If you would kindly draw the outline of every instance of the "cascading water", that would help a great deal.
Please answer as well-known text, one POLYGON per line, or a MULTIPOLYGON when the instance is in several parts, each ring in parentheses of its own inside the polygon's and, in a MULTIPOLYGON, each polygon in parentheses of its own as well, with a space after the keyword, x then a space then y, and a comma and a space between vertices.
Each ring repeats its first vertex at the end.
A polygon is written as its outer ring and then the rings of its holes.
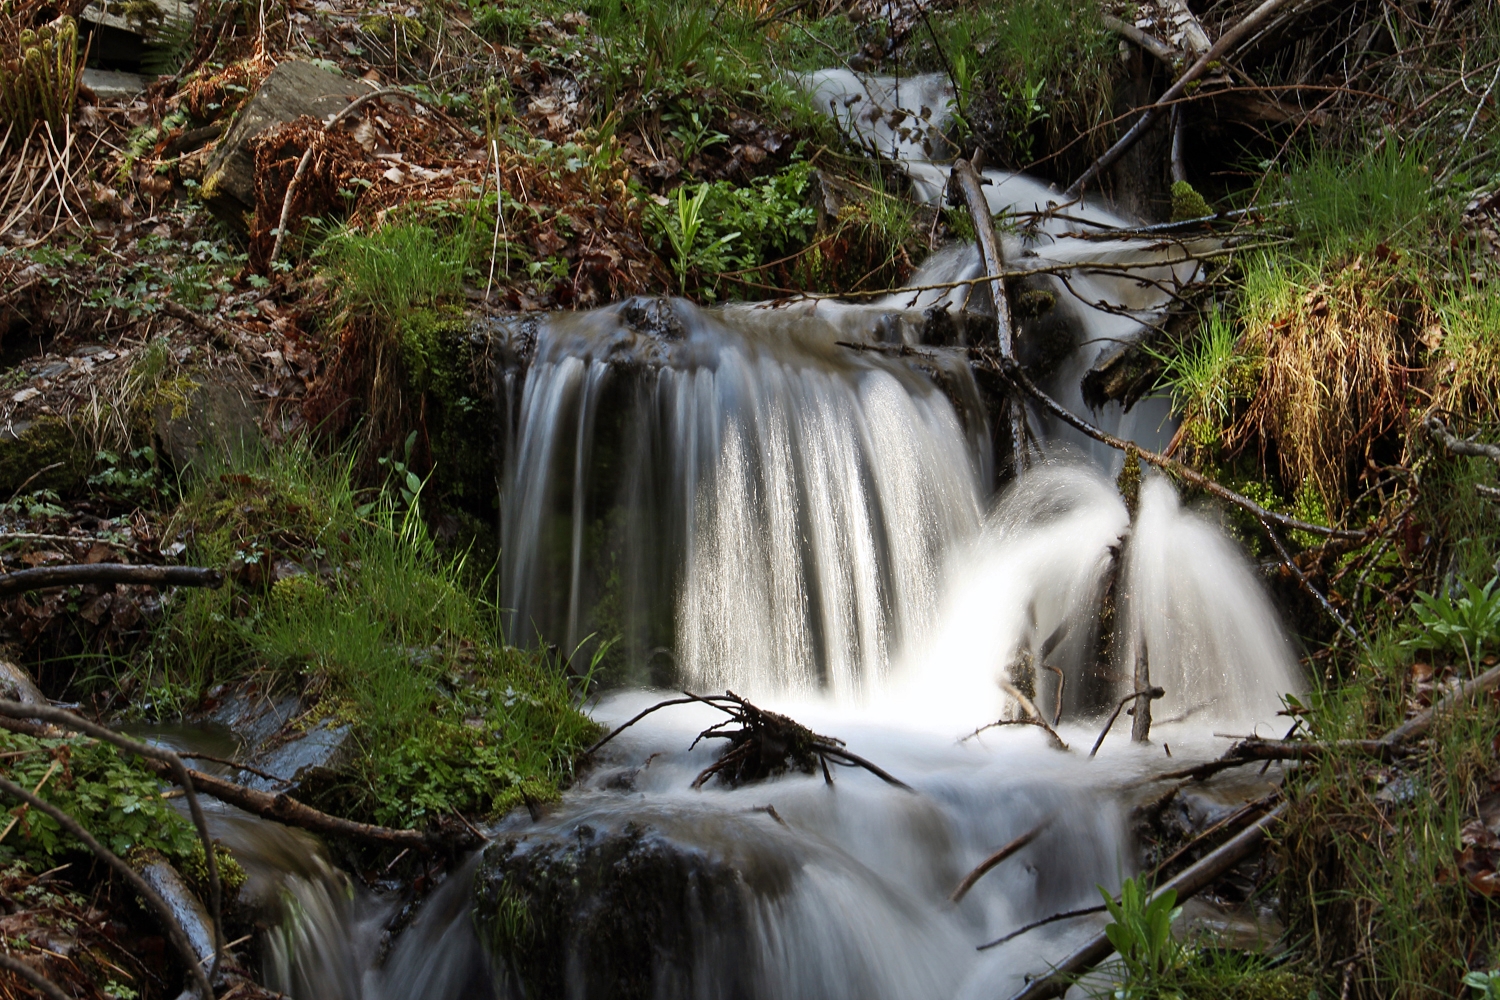
MULTIPOLYGON (((1152 681, 1166 689, 1153 735, 1188 755, 1212 753, 1209 724, 1247 728, 1274 721, 1280 696, 1299 687, 1293 659, 1250 567, 1205 516, 1181 509, 1169 483, 1148 476, 1133 520, 1091 445, 1049 428, 1050 457, 1009 487, 986 514, 993 448, 981 397, 964 358, 962 316, 980 266, 971 247, 937 252, 911 284, 948 286, 858 305, 811 299, 701 311, 684 302, 642 301, 505 328, 496 393, 509 424, 502 492, 503 580, 512 640, 554 639, 572 650, 599 633, 624 639, 606 662, 617 682, 738 692, 836 737, 912 785, 915 793, 888 787, 864 772, 786 777, 736 790, 688 788, 713 751, 688 745, 714 715, 694 706, 654 716, 619 737, 592 773, 546 817, 502 822, 482 863, 460 870, 377 964, 380 911, 323 877, 288 879, 289 914, 273 948, 272 984, 303 1000, 622 995, 662 1000, 1001 997, 1098 924, 1073 920, 982 953, 975 947, 1039 917, 1098 901, 1096 885, 1115 886, 1137 863, 1125 821, 1132 783, 1168 762, 1158 750, 1116 734, 1096 761, 1083 758, 1101 710, 1130 688, 1129 651, 1148 649, 1152 681), (1030 691, 1073 750, 1054 750, 1037 728, 1017 725, 959 739, 1016 709, 999 680, 1030 691), (1046 832, 954 906, 947 894, 976 861, 1049 815, 1046 832), (918 360, 843 345, 923 345, 918 360), (1099 626, 1105 599, 1117 614, 1113 657, 1099 626)), ((1004 236, 1007 259, 1034 270, 1112 262, 1132 267, 1040 276, 1059 302, 1047 336, 1066 338, 1048 381, 1064 404, 1083 409, 1077 380, 1106 346, 1136 337, 1198 264, 1151 241, 1095 238, 1123 221, 1093 206, 1048 207, 1049 190, 1028 178, 988 171, 990 207, 1026 224, 1004 236)), ((939 77, 889 82, 831 70, 803 81, 848 130, 903 165, 921 197, 941 198, 947 174, 930 152, 949 101, 939 77)), ((1143 404, 1128 418, 1116 408, 1094 419, 1151 444, 1167 430, 1164 406, 1143 404)), ((621 691, 593 709, 607 726, 657 700, 650 692, 621 691)))

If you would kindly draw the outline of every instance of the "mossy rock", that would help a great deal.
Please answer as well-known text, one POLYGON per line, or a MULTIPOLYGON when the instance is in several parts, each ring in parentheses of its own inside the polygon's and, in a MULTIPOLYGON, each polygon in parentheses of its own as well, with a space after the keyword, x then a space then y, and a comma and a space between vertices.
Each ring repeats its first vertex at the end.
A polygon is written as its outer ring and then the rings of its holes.
POLYGON ((399 351, 408 383, 423 399, 418 411, 426 429, 425 442, 433 463, 434 480, 440 492, 473 513, 487 512, 498 502, 494 442, 497 429, 488 371, 473 338, 470 320, 458 309, 425 309, 414 312, 401 323, 397 331, 399 351))
POLYGON ((499 974, 517 995, 540 997, 601 996, 630 1000, 677 994, 674 989, 701 976, 723 974, 718 994, 727 998, 753 995, 754 987, 741 976, 751 959, 750 917, 757 900, 776 899, 788 890, 792 876, 786 859, 767 851, 738 855, 712 847, 713 834, 686 839, 669 818, 644 815, 605 828, 610 818, 573 824, 555 832, 496 842, 487 849, 474 882, 475 921, 499 974))
POLYGON ((75 494, 83 489, 90 466, 91 451, 67 421, 56 417, 41 417, 34 420, 20 420, 0 429, 0 494, 9 497, 21 491, 51 490, 60 495, 75 494))

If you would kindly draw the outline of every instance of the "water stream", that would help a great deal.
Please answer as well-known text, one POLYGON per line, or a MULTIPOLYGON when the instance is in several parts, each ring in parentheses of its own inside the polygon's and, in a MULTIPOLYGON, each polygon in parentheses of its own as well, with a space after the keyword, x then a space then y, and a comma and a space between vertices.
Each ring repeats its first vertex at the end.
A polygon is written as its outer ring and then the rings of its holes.
MULTIPOLYGON (((506 328, 509 362, 496 373, 497 400, 509 423, 502 495, 503 580, 513 642, 540 636, 587 655, 593 635, 623 637, 604 662, 617 691, 591 709, 608 726, 659 698, 651 688, 731 689, 837 738, 914 786, 914 795, 859 771, 789 776, 735 791, 689 788, 716 748, 687 749, 714 713, 697 705, 658 714, 623 735, 582 782, 540 820, 514 815, 493 831, 512 858, 633 837, 647 857, 693 858, 684 915, 661 935, 636 995, 668 998, 1002 998, 1098 923, 1064 922, 987 951, 975 947, 1038 917, 1091 903, 1138 865, 1126 817, 1144 778, 1178 760, 1216 753, 1215 730, 1271 732, 1282 694, 1300 687, 1294 659, 1251 567, 1208 516, 1182 508, 1168 483, 1147 477, 1133 524, 1110 476, 1117 459, 1038 417, 1048 457, 997 497, 989 416, 959 347, 986 334, 983 325, 934 322, 984 304, 964 285, 857 304, 811 299, 703 310, 684 302, 643 300, 506 328), (1132 745, 1124 726, 1088 761, 1100 713, 1129 688, 1128 663, 1101 647, 1100 600, 1112 588, 1124 649, 1149 648, 1152 681, 1165 688, 1151 745, 1132 745), (992 850, 1055 812, 1047 832, 954 906, 946 898, 961 876, 992 850), (1018 709, 997 678, 1031 688, 1043 713, 1061 710, 1064 753, 1033 726, 1010 726, 962 737, 1018 709), (840 342, 924 345, 919 361, 840 346, 840 342)), ((338 874, 306 839, 280 832, 268 843, 226 815, 268 899, 280 899, 280 926, 268 938, 265 982, 302 1000, 541 997, 474 916, 475 864, 455 871, 393 943, 385 930, 397 906, 338 874)), ((1093 238, 1127 222, 1090 204, 1046 212, 1053 192, 1027 178, 988 170, 987 198, 1004 220, 1006 257, 1027 267, 1130 261, 1130 274, 1087 269, 1037 279, 1056 293, 1049 386, 1082 413, 1078 379, 1105 348, 1137 336, 1165 305, 1164 284, 1190 279, 1197 265, 1148 240, 1093 238)), ((948 99, 940 77, 885 81, 832 70, 804 81, 847 130, 905 168, 922 198, 941 198, 947 170, 932 161, 948 99)), ((558 943, 559 997, 611 997, 612 942, 583 920, 558 943)), ((1113 404, 1090 419, 1153 446, 1172 432, 1163 403, 1145 401, 1126 414, 1113 404)), ((972 247, 938 251, 910 284, 957 283, 981 273, 972 247)), ((590 906, 615 908, 607 887, 590 906)))

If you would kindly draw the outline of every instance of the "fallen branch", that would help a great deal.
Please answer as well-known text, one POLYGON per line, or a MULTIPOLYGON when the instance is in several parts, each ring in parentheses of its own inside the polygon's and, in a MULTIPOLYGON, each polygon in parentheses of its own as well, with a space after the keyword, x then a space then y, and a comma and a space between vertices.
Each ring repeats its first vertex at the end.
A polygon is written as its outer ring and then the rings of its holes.
POLYGON ((214 994, 196 953, 171 908, 149 884, 125 862, 101 844, 71 816, 3 777, 0 777, 0 792, 19 800, 50 817, 89 850, 113 869, 150 905, 167 930, 169 938, 188 966, 202 1000, 214 1000, 214 994))
POLYGON ((1058 813, 1054 812, 1047 815, 1030 830, 1015 838, 985 859, 964 877, 948 898, 954 903, 960 902, 964 897, 982 877, 1005 860, 1031 843, 1057 818, 1058 813))
MULTIPOLYGON (((960 157, 954 162, 950 177, 958 186, 967 204, 974 226, 983 264, 987 274, 997 276, 1005 272, 1004 256, 994 228, 993 215, 982 190, 979 174, 971 162, 960 157)), ((1013 396, 1004 402, 1006 420, 1012 444, 1012 469, 1018 477, 1026 468, 1028 456, 1024 404, 1013 396)), ((996 314, 998 350, 1002 359, 1013 359, 1013 320, 1002 278, 993 277, 989 285, 996 314)))
MULTIPOLYGON (((1343 741, 1335 744, 1247 740, 1230 749, 1236 763, 1268 759, 1310 759, 1334 749, 1353 749, 1387 759, 1405 743, 1424 735, 1438 716, 1449 711, 1468 697, 1500 688, 1500 665, 1463 684, 1425 711, 1376 740, 1343 741)), ((1228 842, 1158 888, 1152 893, 1152 899, 1169 889, 1175 890, 1180 901, 1203 889, 1259 847, 1269 827, 1286 813, 1287 806, 1283 802, 1228 842)), ((1036 979, 1015 994, 1010 1000, 1050 1000, 1063 995, 1079 976, 1106 959, 1116 949, 1102 931, 1062 961, 1048 975, 1036 979)), ((1193 777, 1203 766, 1178 773, 1179 777, 1193 777)))
POLYGON ((72 1000, 57 984, 27 964, 0 951, 0 968, 4 968, 26 980, 31 986, 44 994, 51 1000, 72 1000))
MULTIPOLYGON (((1246 829, 1175 877, 1160 885, 1152 894, 1152 900, 1168 890, 1175 891, 1178 900, 1184 900, 1202 890, 1259 848, 1270 826, 1284 815, 1287 806, 1283 803, 1262 817, 1246 829)), ((1109 957, 1116 950, 1107 935, 1101 931, 1060 963, 1047 975, 1032 981, 1015 994, 1010 1000, 1047 1000, 1063 996, 1080 976, 1109 957)))
POLYGON ((1166 42, 1146 32, 1134 25, 1108 14, 1103 14, 1100 19, 1103 26, 1132 42, 1171 69, 1175 69, 1177 60, 1182 56, 1181 52, 1166 42))
POLYGON ((1087 169, 1063 194, 1063 200, 1074 200, 1081 196, 1083 189, 1103 171, 1111 166, 1141 138, 1165 108, 1187 92, 1189 86, 1211 68, 1228 51, 1285 4, 1288 0, 1266 0, 1235 26, 1226 32, 1187 70, 1178 78, 1158 100, 1148 107, 1134 125, 1087 169))
POLYGON ((1478 442, 1461 438, 1451 433, 1443 421, 1435 415, 1429 415, 1423 425, 1430 437, 1442 445, 1452 454, 1470 457, 1480 457, 1487 458, 1500 464, 1500 445, 1478 442))
POLYGON ((997 362, 981 350, 974 352, 980 363, 986 365, 1039 402, 1046 410, 1076 429, 1095 440, 1122 451, 1133 449, 1141 460, 1170 473, 1217 497, 1244 509, 1259 521, 1274 523, 1281 527, 1329 537, 1363 540, 1369 536, 1367 532, 1332 528, 1307 522, 1268 510, 1247 497, 1233 491, 1176 460, 1144 449, 1134 443, 1111 435, 1068 410, 1034 384, 1017 362, 1002 358, 997 362))
MULTIPOLYGON (((340 818, 310 807, 285 794, 257 791, 227 780, 189 769, 190 779, 199 792, 263 817, 321 834, 348 837, 382 845, 412 848, 431 848, 457 841, 455 847, 469 844, 469 837, 453 838, 424 833, 416 830, 387 828, 340 818)), ((161 765, 157 771, 170 780, 174 780, 161 765)))
POLYGON ((0 597, 40 589, 91 584, 126 584, 164 586, 191 586, 215 589, 222 585, 224 578, 219 570, 193 567, 128 565, 116 563, 99 563, 49 567, 42 567, 0 574, 0 597))
POLYGON ((1159 687, 1151 687, 1144 690, 1132 692, 1121 699, 1107 720, 1089 755, 1090 759, 1094 757, 1126 704, 1139 699, 1155 700, 1164 697, 1166 691, 1159 687))
POLYGON ((1461 702, 1474 695, 1500 689, 1500 666, 1492 668, 1474 679, 1464 682, 1438 702, 1390 732, 1376 742, 1391 751, 1404 743, 1424 735, 1439 715, 1449 712, 1461 702))

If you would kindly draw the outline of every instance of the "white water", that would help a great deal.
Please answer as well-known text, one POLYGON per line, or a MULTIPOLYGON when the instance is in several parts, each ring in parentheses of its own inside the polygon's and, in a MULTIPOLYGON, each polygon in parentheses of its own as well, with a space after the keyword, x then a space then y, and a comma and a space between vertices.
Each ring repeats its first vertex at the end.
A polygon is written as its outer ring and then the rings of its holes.
MULTIPOLYGON (((1214 729, 1271 731, 1282 694, 1300 687, 1294 661, 1255 573, 1208 515, 1181 508, 1168 483, 1147 477, 1134 525, 1106 471, 1116 458, 1065 434, 1049 435, 1050 458, 990 504, 991 446, 974 383, 957 352, 923 365, 837 346, 840 341, 920 344, 923 308, 963 305, 960 287, 857 305, 811 300, 703 311, 678 302, 673 323, 651 324, 630 304, 544 322, 531 363, 502 380, 512 424, 502 491, 504 584, 516 642, 539 633, 571 649, 596 630, 622 633, 625 677, 712 691, 730 688, 834 737, 916 787, 916 795, 888 787, 864 772, 841 771, 832 789, 818 776, 790 776, 736 791, 688 789, 714 748, 686 749, 714 714, 695 705, 656 715, 619 738, 584 785, 541 822, 511 816, 496 834, 541 843, 635 822, 661 840, 743 870, 747 928, 700 923, 688 968, 661 967, 652 997, 936 1000, 1003 997, 1099 924, 1098 919, 1060 923, 983 953, 974 948, 1035 918, 1091 903, 1138 865, 1125 817, 1143 778, 1164 766, 1217 752, 1214 729), (1112 578, 1124 651, 1148 649, 1152 681, 1166 689, 1150 745, 1131 745, 1125 724, 1088 760, 1102 710, 1130 688, 1132 657, 1101 649, 1097 609, 1112 578), (1054 750, 1036 727, 1013 726, 959 738, 1017 710, 1000 685, 1026 651, 1041 711, 1058 709, 1057 667, 1067 678, 1059 730, 1072 749, 1054 750), (992 873, 957 907, 946 896, 974 863, 1055 811, 1045 835, 992 873), (755 888, 754 872, 772 864, 791 873, 788 888, 772 895, 755 888)), ((434 1000, 511 995, 469 921, 466 872, 456 873, 382 963, 374 960, 388 908, 325 877, 289 879, 290 917, 273 950, 268 983, 303 1000, 434 1000)), ((1158 283, 1189 279, 1197 267, 1144 240, 1086 240, 1067 233, 1125 222, 1087 204, 1043 216, 1052 192, 1031 179, 989 171, 987 194, 996 213, 1034 213, 1004 239, 1008 261, 1024 267, 1116 260, 1140 265, 1132 275, 1080 271, 1053 282, 1074 341, 1052 390, 1081 411, 1077 380, 1106 344, 1137 335, 1166 302, 1158 283)), ((940 123, 947 101, 940 78, 865 82, 839 70, 807 81, 848 127, 902 163, 925 198, 940 198, 946 175, 914 136, 888 126, 898 103, 940 123)), ((912 284, 957 282, 980 273, 972 247, 938 252, 912 284)), ((1092 418, 1145 443, 1160 443, 1166 413, 1144 404, 1131 416, 1111 410, 1092 418)), ((613 695, 593 711, 606 726, 626 719, 659 696, 638 689, 613 695)), ((589 941, 567 954, 572 996, 588 1000, 589 941)))

